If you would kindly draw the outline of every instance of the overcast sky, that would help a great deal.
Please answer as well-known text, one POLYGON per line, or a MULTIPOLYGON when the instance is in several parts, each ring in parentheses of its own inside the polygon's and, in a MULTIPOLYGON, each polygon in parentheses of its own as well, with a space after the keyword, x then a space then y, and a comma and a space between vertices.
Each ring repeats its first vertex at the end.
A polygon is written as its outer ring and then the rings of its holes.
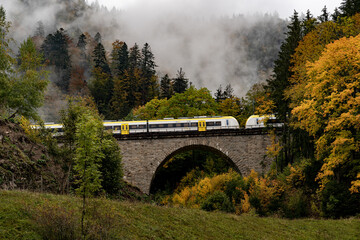
MULTIPOLYGON (((115 7, 119 9, 127 11, 147 8, 152 10, 155 9, 159 11, 175 11, 178 9, 182 12, 185 8, 191 13, 205 16, 206 15, 212 16, 217 15, 228 15, 254 13, 272 13, 277 12, 281 18, 287 18, 293 14, 294 9, 300 13, 304 13, 309 9, 314 16, 319 16, 323 7, 327 6, 328 11, 332 13, 335 7, 339 7, 342 0, 250 0, 200 0, 176 0, 178 1, 172 0, 98 0, 99 4, 106 6, 111 9, 111 8, 115 7), (182 5, 179 9, 179 5, 182 5)), ((86 0, 89 2, 93 2, 97 0, 86 0)))

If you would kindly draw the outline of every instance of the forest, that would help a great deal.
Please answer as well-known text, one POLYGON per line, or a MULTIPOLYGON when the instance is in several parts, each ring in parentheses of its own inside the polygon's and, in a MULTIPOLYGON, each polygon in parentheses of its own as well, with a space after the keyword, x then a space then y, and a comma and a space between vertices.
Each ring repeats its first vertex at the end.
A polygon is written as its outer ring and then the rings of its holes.
MULTIPOLYGON (((36 29, 16 48, 12 24, 7 19, 6 8, 0 7, 1 46, 0 51, 0 117, 2 122, 20 124, 30 140, 46 147, 40 159, 36 159, 36 167, 46 166, 46 191, 65 194, 74 193, 84 198, 95 196, 106 196, 120 199, 125 187, 122 177, 121 154, 115 140, 102 126, 102 120, 119 119, 130 120, 222 115, 234 116, 242 127, 251 114, 274 114, 285 125, 281 131, 268 131, 273 141, 266 154, 275 160, 269 172, 264 174, 252 171, 249 176, 242 176, 219 156, 200 149, 180 154, 171 159, 157 175, 152 188, 152 200, 161 205, 195 208, 211 211, 217 210, 239 214, 255 214, 261 216, 277 216, 289 218, 340 218, 360 215, 360 2, 356 0, 345 0, 331 13, 324 6, 321 16, 315 17, 309 11, 302 17, 295 10, 289 21, 277 21, 273 15, 255 22, 252 28, 240 28, 229 33, 234 49, 238 49, 239 59, 245 56, 247 62, 256 63, 255 69, 257 81, 233 83, 230 76, 243 74, 248 70, 232 68, 225 76, 226 82, 218 81, 214 94, 205 86, 197 87, 197 79, 190 79, 180 63, 175 73, 159 71, 150 43, 128 45, 124 40, 111 40, 110 49, 108 37, 99 30, 92 33, 73 28, 71 23, 77 19, 86 18, 88 12, 92 13, 97 6, 88 6, 84 1, 54 0, 57 4, 61 3, 65 10, 58 12, 57 21, 68 23, 69 29, 61 27, 49 31, 42 21, 36 22, 36 29), (42 126, 44 121, 56 121, 64 124, 64 139, 61 147, 44 127, 36 130, 29 126, 36 121, 42 126), (266 29, 273 29, 261 43, 250 40, 258 37, 266 29), (239 95, 238 85, 251 85, 243 95, 239 95), (262 23, 267 18, 272 19, 268 28, 262 23), (286 34, 274 34, 280 31, 286 34)), ((0 166, 0 186, 5 187, 11 179, 10 169, 12 165, 1 161, 0 166)), ((41 188, 31 182, 21 180, 16 184, 24 188, 41 188)), ((22 4, 37 8, 37 4, 22 0, 22 4)), ((233 23, 242 20, 243 15, 226 21, 233 23)), ((15 21, 15 27, 22 25, 15 21)))

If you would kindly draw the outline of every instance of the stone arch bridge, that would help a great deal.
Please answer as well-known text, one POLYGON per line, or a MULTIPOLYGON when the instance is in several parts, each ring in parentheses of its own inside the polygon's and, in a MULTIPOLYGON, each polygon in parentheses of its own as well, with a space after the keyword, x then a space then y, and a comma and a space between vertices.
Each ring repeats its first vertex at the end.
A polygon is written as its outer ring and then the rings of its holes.
POLYGON ((266 147, 271 144, 269 136, 265 132, 260 129, 251 130, 245 129, 236 130, 197 132, 159 133, 134 134, 126 135, 115 135, 121 150, 124 173, 125 180, 145 193, 149 194, 152 182, 155 177, 156 171, 160 168, 173 156, 181 152, 197 148, 205 149, 216 153, 220 155, 237 169, 241 174, 246 175, 253 169, 260 173, 268 171, 272 160, 266 157, 266 147))

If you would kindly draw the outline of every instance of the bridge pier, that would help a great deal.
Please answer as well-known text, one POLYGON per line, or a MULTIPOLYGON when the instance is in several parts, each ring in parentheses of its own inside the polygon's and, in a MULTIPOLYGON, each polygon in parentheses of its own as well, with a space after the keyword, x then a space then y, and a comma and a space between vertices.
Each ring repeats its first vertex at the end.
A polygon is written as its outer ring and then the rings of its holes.
POLYGON ((167 160, 174 155, 178 153, 189 149, 201 147, 217 152, 230 161, 237 167, 241 174, 246 176, 253 169, 259 173, 263 173, 269 170, 272 160, 266 157, 266 147, 271 144, 269 136, 264 134, 254 135, 228 135, 210 136, 206 135, 200 136, 195 136, 163 138, 149 138, 119 139, 118 143, 121 149, 125 180, 145 193, 149 194, 152 181, 158 167, 161 166, 162 162, 167 160))

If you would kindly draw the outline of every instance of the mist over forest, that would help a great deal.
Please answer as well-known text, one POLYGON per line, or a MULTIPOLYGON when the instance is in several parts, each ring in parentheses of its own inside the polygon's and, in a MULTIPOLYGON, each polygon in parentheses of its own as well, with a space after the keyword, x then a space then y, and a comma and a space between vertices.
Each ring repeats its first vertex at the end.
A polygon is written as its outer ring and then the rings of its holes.
POLYGON ((229 82, 234 89, 234 95, 243 96, 254 83, 261 82, 269 77, 281 43, 285 36, 287 22, 275 14, 235 15, 231 16, 213 17, 196 16, 190 11, 178 11, 163 9, 156 10, 144 8, 140 16, 131 11, 109 10, 96 4, 89 5, 83 0, 12 0, 2 3, 7 13, 8 20, 12 22, 12 34, 18 45, 29 36, 34 36, 40 22, 44 25, 45 36, 52 33, 61 28, 76 42, 81 33, 87 32, 93 37, 97 32, 101 33, 102 41, 107 53, 111 52, 112 43, 116 40, 125 41, 130 47, 136 43, 141 46, 147 43, 151 46, 157 66, 156 70, 159 77, 168 74, 173 77, 178 69, 182 68, 190 82, 197 87, 206 87, 214 93, 221 84, 224 88, 229 82))

